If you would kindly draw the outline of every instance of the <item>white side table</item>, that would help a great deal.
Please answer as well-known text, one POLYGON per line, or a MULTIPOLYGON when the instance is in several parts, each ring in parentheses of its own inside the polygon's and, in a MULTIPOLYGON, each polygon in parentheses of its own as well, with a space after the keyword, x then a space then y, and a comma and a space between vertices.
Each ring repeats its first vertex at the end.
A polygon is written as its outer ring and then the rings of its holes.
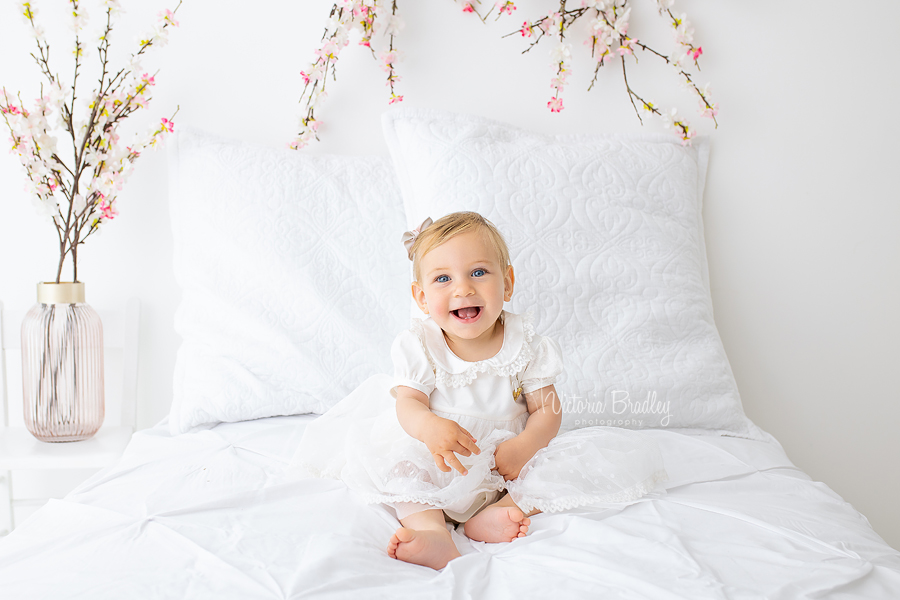
POLYGON ((26 311, 6 311, 0 302, 0 398, 3 410, 0 426, 0 535, 5 535, 26 517, 52 497, 62 497, 92 473, 113 463, 122 453, 134 430, 137 383, 139 319, 140 307, 138 299, 130 299, 121 310, 97 310, 103 323, 104 345, 105 411, 104 424, 92 438, 78 442, 50 443, 38 441, 24 428, 21 371, 20 327, 26 311))

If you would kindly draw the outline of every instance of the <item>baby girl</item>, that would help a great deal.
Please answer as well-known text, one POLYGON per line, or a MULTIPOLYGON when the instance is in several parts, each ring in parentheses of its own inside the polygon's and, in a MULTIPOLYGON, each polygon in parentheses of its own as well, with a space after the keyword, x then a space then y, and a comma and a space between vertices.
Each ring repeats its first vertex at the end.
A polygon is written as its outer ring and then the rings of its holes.
POLYGON ((411 287, 415 302, 428 319, 416 321, 395 339, 391 352, 396 374, 372 377, 308 427, 293 463, 314 474, 341 479, 365 501, 391 506, 401 523, 386 548, 390 557, 438 569, 460 555, 445 522, 462 523, 462 532, 473 541, 493 543, 510 542, 527 534, 533 515, 585 506, 629 502, 647 494, 665 475, 659 450, 639 432, 607 427, 585 428, 557 436, 561 421, 560 403, 554 385, 562 369, 561 351, 552 339, 535 334, 530 315, 518 315, 503 310, 515 291, 515 276, 504 239, 494 225, 475 212, 453 213, 404 235, 415 278, 411 287))

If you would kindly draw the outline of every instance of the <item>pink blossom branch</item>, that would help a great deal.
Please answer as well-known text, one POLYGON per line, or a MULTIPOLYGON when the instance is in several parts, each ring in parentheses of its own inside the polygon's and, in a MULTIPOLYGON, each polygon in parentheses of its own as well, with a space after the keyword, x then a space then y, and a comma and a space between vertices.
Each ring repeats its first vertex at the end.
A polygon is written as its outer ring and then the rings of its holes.
MULTIPOLYGON (((568 69, 565 61, 567 50, 562 47, 564 32, 580 18, 588 14, 594 15, 593 32, 587 42, 591 47, 591 55, 597 62, 588 89, 592 90, 598 79, 600 68, 617 52, 622 61, 623 76, 630 101, 642 125, 643 121, 634 100, 639 98, 645 107, 652 107, 651 103, 644 102, 629 84, 624 60, 626 54, 634 55, 633 47, 637 47, 653 54, 676 67, 679 74, 690 88, 699 96, 703 116, 709 116, 718 127, 716 119, 717 106, 709 100, 707 88, 700 88, 680 62, 627 35, 630 15, 629 0, 623 0, 610 3, 586 6, 568 11, 565 2, 561 2, 559 12, 531 22, 526 21, 518 31, 508 33, 503 38, 519 33, 523 37, 532 37, 538 31, 537 35, 522 52, 527 52, 540 42, 548 30, 548 22, 559 27, 560 48, 554 51, 557 77, 550 82, 555 95, 548 105, 554 113, 562 110, 561 90, 568 69)), ((659 14, 667 16, 676 31, 676 41, 699 69, 697 59, 702 53, 702 48, 693 44, 693 30, 685 19, 676 17, 668 7, 672 2, 666 2, 659 14)), ((683 120, 678 120, 656 109, 649 111, 663 118, 667 125, 675 125, 684 141, 688 141, 695 134, 683 120)))
MULTIPOLYGON (((706 95, 697 85, 693 80, 691 74, 678 67, 678 72, 685 80, 688 85, 697 93, 706 109, 710 112, 710 116, 715 124, 716 129, 718 124, 715 118, 716 110, 716 106, 710 103, 706 95)), ((635 41, 635 45, 644 50, 662 59, 668 64, 673 65, 673 61, 667 56, 662 54, 640 42, 635 41)))
MULTIPOLYGON (((643 109, 656 115, 662 118, 665 118, 662 112, 650 102, 645 100, 635 92, 628 84, 626 67, 623 56, 622 64, 623 74, 625 81, 626 89, 629 95, 630 100, 640 121, 643 123, 637 108, 634 103, 635 98, 642 104, 643 109)), ((673 120, 672 125, 679 130, 682 141, 687 143, 693 137, 694 132, 690 130, 688 124, 680 120, 673 120)))
MULTIPOLYGON (((480 5, 482 1, 478 0, 463 0, 463 12, 474 14, 476 16, 483 22, 486 22, 487 16, 489 15, 493 8, 489 9, 488 12, 483 15, 476 10, 475 7, 476 4, 480 5)), ((455 3, 458 0, 454 0, 455 3)))
MULTIPOLYGON (((75 117, 84 49, 80 34, 87 19, 81 8, 81 0, 69 0, 75 27, 75 42, 73 80, 64 97, 59 77, 54 75, 49 63, 50 44, 45 40, 29 2, 22 2, 23 14, 36 39, 37 51, 30 54, 51 86, 50 94, 45 97, 43 84, 36 109, 29 114, 19 98, 16 105, 5 91, 0 99, 0 112, 11 134, 13 151, 18 154, 37 200, 37 207, 51 218, 57 230, 60 256, 56 279, 58 283, 67 256, 72 256, 74 281, 78 278, 77 263, 78 247, 95 231, 100 223, 117 215, 113 202, 141 149, 155 145, 174 125, 166 118, 148 140, 123 151, 116 131, 121 121, 148 104, 154 78, 148 75, 138 78, 131 77, 131 67, 121 69, 110 78, 109 55, 114 10, 118 9, 117 2, 107 2, 106 21, 98 48, 101 71, 84 123, 76 125, 75 117), (57 153, 55 133, 48 120, 52 110, 58 110, 63 129, 72 143, 72 162, 69 166, 57 153), (127 85, 131 87, 130 92, 122 89, 127 85)), ((165 41, 168 26, 177 26, 174 10, 162 12, 152 35, 141 42, 137 51, 131 55, 131 65, 152 46, 165 41)))
POLYGON ((51 72, 49 65, 50 49, 48 44, 42 43, 40 35, 40 31, 34 20, 34 14, 30 6, 24 6, 25 11, 23 14, 29 22, 35 34, 35 39, 40 57, 40 59, 32 53, 31 55, 38 65, 42 72, 48 79, 52 83, 56 83, 57 79, 51 72))
MULTIPOLYGON (((400 79, 396 74, 394 63, 394 59, 396 55, 394 48, 394 43, 395 33, 391 32, 389 36, 389 48, 387 56, 392 60, 384 62, 388 70, 388 75, 387 79, 391 92, 391 98, 388 104, 393 104, 402 101, 403 97, 396 94, 394 84, 400 79)), ((392 17, 396 18, 397 8, 397 0, 392 0, 392 17)))
POLYGON ((341 50, 349 44, 349 33, 351 28, 356 27, 361 31, 362 37, 359 44, 367 47, 375 57, 379 58, 372 44, 379 25, 386 19, 390 20, 386 28, 387 48, 380 56, 382 69, 387 73, 386 84, 390 90, 389 104, 403 101, 403 96, 397 94, 396 85, 400 79, 395 66, 400 58, 395 45, 395 34, 403 23, 399 20, 397 0, 391 0, 390 17, 384 17, 381 0, 344 0, 343 5, 333 4, 329 16, 329 22, 324 31, 319 48, 315 52, 316 58, 305 70, 299 71, 304 83, 299 102, 303 108, 303 115, 300 119, 298 131, 289 147, 295 150, 304 147, 314 139, 318 140, 318 129, 320 125, 315 113, 326 97, 328 74, 336 80, 337 64, 341 50))
MULTIPOLYGON (((502 36, 506 38, 517 34, 531 39, 522 53, 528 52, 552 32, 558 46, 552 51, 555 76, 550 83, 554 92, 548 106, 554 113, 562 110, 562 93, 571 71, 569 28, 584 16, 593 15, 592 32, 588 39, 592 56, 597 62, 588 89, 592 90, 598 79, 600 68, 613 58, 620 58, 628 97, 642 125, 644 123, 635 101, 640 101, 643 108, 663 119, 667 126, 675 126, 684 142, 689 142, 694 133, 685 121, 673 117, 675 111, 664 112, 642 99, 630 85, 624 56, 630 54, 638 62, 634 47, 648 52, 676 67, 679 75, 699 97, 702 115, 712 118, 716 126, 717 105, 708 98, 708 85, 700 89, 682 62, 685 56, 690 56, 699 71, 697 59, 702 53, 702 47, 693 43, 693 31, 685 17, 676 17, 670 9, 673 0, 658 0, 660 15, 667 17, 674 27, 678 46, 686 50, 681 59, 667 55, 628 35, 631 8, 629 0, 584 0, 580 8, 569 8, 567 0, 559 0, 558 11, 531 21, 526 20, 519 29, 502 36)), ((307 71, 300 71, 305 83, 299 100, 305 111, 300 123, 299 133, 289 147, 296 149, 303 147, 313 139, 319 140, 316 111, 324 98, 328 74, 335 78, 339 51, 347 44, 347 29, 356 25, 362 32, 362 43, 374 53, 371 42, 376 31, 377 14, 383 5, 381 0, 341 0, 342 5, 334 4, 330 14, 330 25, 325 28, 320 49, 316 51, 317 58, 307 71)), ((462 0, 462 11, 476 15, 483 23, 497 9, 496 19, 517 9, 512 0, 497 0, 484 12, 477 10, 481 0, 462 0)), ((393 30, 388 33, 388 49, 381 57, 391 94, 390 103, 402 100, 396 93, 395 84, 400 78, 395 67, 396 59, 393 30)), ((397 19, 397 1, 392 0, 391 20, 397 19)))

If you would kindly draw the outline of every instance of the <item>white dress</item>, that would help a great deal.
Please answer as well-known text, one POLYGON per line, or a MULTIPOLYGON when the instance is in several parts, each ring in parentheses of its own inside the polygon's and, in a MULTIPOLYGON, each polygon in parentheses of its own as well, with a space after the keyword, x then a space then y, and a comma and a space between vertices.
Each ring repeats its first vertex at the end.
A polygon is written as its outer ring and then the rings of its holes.
POLYGON ((438 325, 431 319, 413 321, 413 327, 397 336, 391 350, 396 375, 371 377, 308 427, 289 469, 342 480, 366 502, 394 505, 400 517, 428 508, 441 508, 453 519, 463 521, 506 488, 521 510, 551 512, 584 506, 608 506, 632 501, 647 494, 666 476, 658 446, 640 432, 611 427, 589 427, 559 435, 525 464, 516 480, 507 482, 495 469, 493 454, 498 444, 522 432, 529 414, 523 395, 553 384, 562 370, 561 350, 553 340, 535 334, 530 316, 503 312, 504 340, 500 351, 490 359, 474 362, 464 361, 451 352, 438 325), (457 455, 469 474, 439 471, 425 444, 404 432, 396 418, 394 388, 402 384, 427 394, 433 414, 456 421, 474 436, 482 453, 466 457, 457 455))

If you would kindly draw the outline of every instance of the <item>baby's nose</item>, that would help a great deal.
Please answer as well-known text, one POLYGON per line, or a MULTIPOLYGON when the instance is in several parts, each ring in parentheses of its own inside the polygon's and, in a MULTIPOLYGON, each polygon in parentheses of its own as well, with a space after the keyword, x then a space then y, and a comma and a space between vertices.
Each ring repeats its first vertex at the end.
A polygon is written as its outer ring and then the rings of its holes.
POLYGON ((474 286, 469 282, 464 280, 458 283, 455 289, 455 296, 466 296, 475 294, 474 286))

